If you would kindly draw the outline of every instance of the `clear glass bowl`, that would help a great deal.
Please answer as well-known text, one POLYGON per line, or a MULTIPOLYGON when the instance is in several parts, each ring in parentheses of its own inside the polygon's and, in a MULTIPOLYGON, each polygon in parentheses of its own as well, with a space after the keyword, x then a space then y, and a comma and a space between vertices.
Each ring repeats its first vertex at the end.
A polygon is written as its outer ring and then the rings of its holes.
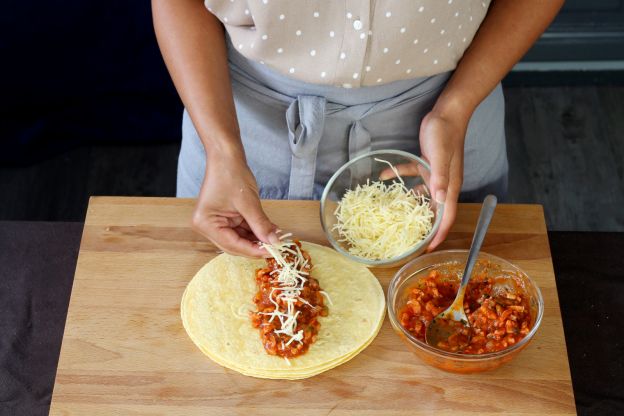
MULTIPOLYGON (((430 167, 424 160, 407 152, 396 150, 377 150, 355 158, 344 165, 330 178, 321 197, 320 210, 321 224, 328 240, 338 252, 351 259, 369 266, 378 267, 394 267, 405 263, 423 253, 438 230, 444 209, 444 204, 438 204, 431 197, 428 186, 430 173, 430 167), (389 259, 371 260, 355 256, 349 253, 347 244, 341 241, 337 232, 333 229, 337 221, 334 213, 339 202, 347 190, 354 189, 357 185, 364 184, 369 180, 374 181, 379 180, 379 174, 389 166, 385 163, 376 161, 376 158, 390 162, 394 166, 402 164, 412 164, 420 174, 413 176, 401 175, 406 186, 430 198, 434 216, 432 229, 425 239, 401 255, 389 259)), ((386 182, 391 183, 392 179, 386 182)))
POLYGON ((511 360, 524 348, 529 344, 540 326, 544 311, 544 304, 541 292, 535 283, 520 268, 501 258, 485 253, 479 253, 479 259, 488 260, 500 266, 503 274, 516 276, 521 282, 522 289, 529 297, 529 303, 532 322, 531 330, 525 337, 515 344, 502 351, 477 355, 447 352, 433 347, 418 339, 402 327, 397 318, 397 311, 406 304, 407 296, 407 289, 413 286, 421 279, 425 278, 431 269, 450 263, 458 263, 464 266, 468 255, 468 250, 448 250, 431 253, 420 257, 407 264, 397 272, 390 283, 387 294, 388 315, 393 328, 414 354, 428 364, 443 370, 460 373, 474 373, 494 369, 511 360))

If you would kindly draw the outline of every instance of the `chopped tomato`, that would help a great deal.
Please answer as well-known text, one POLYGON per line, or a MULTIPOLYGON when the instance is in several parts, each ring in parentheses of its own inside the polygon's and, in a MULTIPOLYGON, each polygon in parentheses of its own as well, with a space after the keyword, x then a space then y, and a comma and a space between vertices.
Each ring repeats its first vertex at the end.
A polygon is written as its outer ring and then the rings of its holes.
MULTIPOLYGON (((481 354, 499 351, 515 344, 527 335, 531 328, 531 317, 528 299, 513 276, 503 275, 492 277, 493 273, 487 273, 489 262, 479 262, 479 273, 472 278, 467 287, 464 299, 464 309, 472 328, 471 338, 460 336, 452 337, 438 347, 445 350, 467 354, 481 354), (511 286, 515 290, 508 290, 511 286)), ((401 325, 419 340, 425 341, 425 330, 434 317, 451 305, 459 289, 459 277, 457 273, 451 273, 447 270, 442 271, 434 269, 416 285, 407 289, 406 303, 400 310, 398 316, 401 325)))

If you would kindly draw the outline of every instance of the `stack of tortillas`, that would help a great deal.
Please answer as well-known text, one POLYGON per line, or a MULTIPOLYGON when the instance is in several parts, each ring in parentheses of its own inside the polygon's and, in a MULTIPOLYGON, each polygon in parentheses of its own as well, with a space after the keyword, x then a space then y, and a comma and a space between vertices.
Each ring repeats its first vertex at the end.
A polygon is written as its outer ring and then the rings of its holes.
POLYGON ((255 279, 255 270, 264 266, 265 261, 238 257, 225 254, 219 255, 203 267, 188 285, 182 299, 181 313, 184 326, 191 339, 213 361, 223 366, 248 376, 276 379, 299 379, 314 376, 346 362, 354 357, 371 343, 381 328, 385 312, 384 293, 376 277, 365 267, 349 260, 329 248, 309 243, 303 243, 303 247, 311 256, 313 266, 312 273, 331 300, 328 316, 319 318, 321 325, 317 340, 305 354, 288 360, 267 354, 263 347, 258 330, 251 325, 250 312, 256 310, 252 300, 257 290, 255 279))

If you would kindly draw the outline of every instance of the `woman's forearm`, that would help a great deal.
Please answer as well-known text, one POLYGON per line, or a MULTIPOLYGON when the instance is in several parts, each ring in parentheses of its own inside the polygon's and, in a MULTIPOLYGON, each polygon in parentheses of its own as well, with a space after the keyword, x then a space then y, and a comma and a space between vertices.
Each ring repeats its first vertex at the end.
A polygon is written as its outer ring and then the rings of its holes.
POLYGON ((228 69, 225 37, 222 25, 205 7, 202 0, 152 0, 153 17, 156 34, 163 57, 178 92, 208 153, 228 154, 237 157, 244 155, 240 139, 228 69))
POLYGON ((434 110, 450 117, 459 117, 467 123, 476 107, 493 89, 522 57, 549 25, 563 4, 565 0, 493 0, 487 14, 471 44, 460 61, 454 73, 437 102, 434 110))

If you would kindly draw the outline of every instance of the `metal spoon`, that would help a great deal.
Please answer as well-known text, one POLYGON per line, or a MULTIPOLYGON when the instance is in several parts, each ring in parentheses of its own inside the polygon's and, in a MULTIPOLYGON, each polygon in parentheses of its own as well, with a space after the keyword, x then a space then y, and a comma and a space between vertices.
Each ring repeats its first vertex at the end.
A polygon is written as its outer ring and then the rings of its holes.
POLYGON ((472 329, 464 311, 463 302, 465 291, 468 283, 471 277, 472 271, 495 209, 497 202, 497 198, 493 195, 488 195, 484 200, 470 249, 466 265, 458 292, 454 301, 447 309, 436 316, 426 329, 425 337, 427 344, 438 348, 455 351, 463 349, 468 346, 472 333, 472 329), (453 336, 457 336, 457 348, 451 348, 449 345, 449 338, 453 336))

